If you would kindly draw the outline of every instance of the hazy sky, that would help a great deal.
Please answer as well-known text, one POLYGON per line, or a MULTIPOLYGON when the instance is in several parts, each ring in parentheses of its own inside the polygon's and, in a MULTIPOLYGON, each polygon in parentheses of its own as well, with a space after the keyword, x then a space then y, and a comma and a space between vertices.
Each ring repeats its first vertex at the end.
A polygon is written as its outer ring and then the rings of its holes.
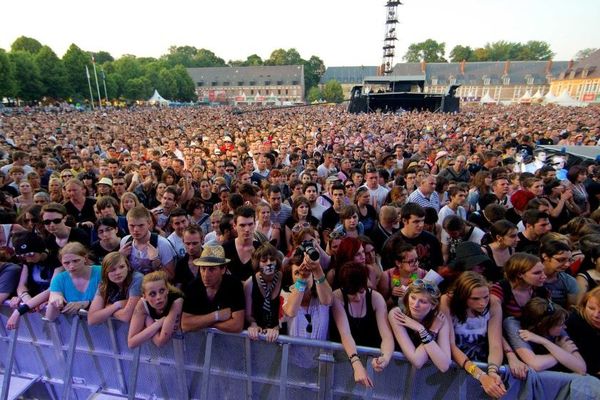
MULTIPOLYGON (((49 46, 61 57, 72 42, 87 51, 108 50, 115 58, 125 54, 157 57, 166 53, 170 45, 188 45, 211 50, 226 61, 245 58, 254 52, 264 59, 276 48, 296 48, 304 59, 316 54, 329 66, 352 65, 376 65, 381 64, 386 0, 307 0, 301 1, 273 0, 183 1, 179 0, 159 1, 120 0, 80 1, 55 0, 51 1, 29 0, 25 1, 2 1, 0 8, 0 47, 9 50, 11 43, 21 35, 32 37, 49 46)), ((401 0, 405 3, 399 9, 398 41, 395 62, 399 62, 410 44, 430 38, 446 43, 446 55, 457 44, 478 47, 497 40, 515 41, 542 40, 550 44, 557 60, 569 60, 582 48, 600 47, 600 0, 401 0)))

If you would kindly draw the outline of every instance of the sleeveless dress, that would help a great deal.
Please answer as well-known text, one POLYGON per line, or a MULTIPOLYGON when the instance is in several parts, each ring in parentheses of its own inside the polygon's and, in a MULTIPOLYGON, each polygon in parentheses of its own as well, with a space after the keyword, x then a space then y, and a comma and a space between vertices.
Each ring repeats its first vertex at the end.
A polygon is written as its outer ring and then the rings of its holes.
MULTIPOLYGON (((347 294, 343 293, 344 307, 350 328, 350 332, 356 344, 356 345, 377 348, 381 347, 381 337, 378 329, 376 317, 372 304, 372 292, 369 288, 365 294, 366 310, 365 316, 361 317, 352 317, 350 314, 347 294)), ((341 342, 341 337, 334 323, 331 335, 332 341, 341 342)))

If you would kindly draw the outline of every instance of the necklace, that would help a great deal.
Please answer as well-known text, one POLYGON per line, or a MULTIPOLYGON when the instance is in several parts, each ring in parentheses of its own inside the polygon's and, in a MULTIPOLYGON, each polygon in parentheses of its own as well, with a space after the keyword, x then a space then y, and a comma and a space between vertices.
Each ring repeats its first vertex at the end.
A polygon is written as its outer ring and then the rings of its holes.
POLYGON ((359 313, 354 313, 353 306, 351 302, 348 311, 351 317, 356 318, 361 318, 365 309, 366 300, 366 296, 364 297, 363 297, 360 303, 359 313))

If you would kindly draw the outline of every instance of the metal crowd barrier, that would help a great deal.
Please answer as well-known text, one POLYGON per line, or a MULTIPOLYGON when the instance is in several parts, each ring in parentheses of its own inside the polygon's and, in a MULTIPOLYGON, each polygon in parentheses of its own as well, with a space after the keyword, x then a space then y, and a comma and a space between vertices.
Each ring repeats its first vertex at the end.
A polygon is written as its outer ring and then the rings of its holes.
MULTIPOLYGON (((462 399, 485 398, 479 383, 454 366, 443 374, 430 363, 418 371, 397 351, 389 365, 382 373, 374 373, 369 360, 379 355, 377 349, 359 347, 358 352, 363 361, 368 360, 367 369, 375 385, 374 389, 368 389, 354 383, 353 372, 341 345, 336 343, 281 336, 276 344, 250 340, 246 334, 228 334, 211 329, 195 333, 175 335, 168 345, 159 349, 150 342, 132 350, 127 347, 127 325, 115 320, 96 326, 88 326, 85 315, 62 317, 53 322, 45 321, 39 313, 24 314, 16 331, 6 331, 5 324, 12 310, 0 304, 0 367, 2 382, 0 400, 19 398, 83 399, 248 399, 397 399, 401 398, 462 399)), ((520 389, 513 387, 514 399, 520 389)))

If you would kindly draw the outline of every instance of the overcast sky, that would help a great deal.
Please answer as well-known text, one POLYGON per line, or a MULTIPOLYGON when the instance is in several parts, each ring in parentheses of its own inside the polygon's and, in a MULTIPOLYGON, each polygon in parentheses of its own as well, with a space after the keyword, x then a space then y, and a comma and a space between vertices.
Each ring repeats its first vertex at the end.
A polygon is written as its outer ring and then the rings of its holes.
MULTIPOLYGON (((211 50, 226 61, 245 58, 254 52, 265 59, 277 48, 296 48, 304 59, 316 54, 329 66, 352 65, 377 65, 381 63, 385 16, 385 0, 306 0, 302 1, 272 0, 184 1, 180 0, 158 1, 121 0, 81 1, 53 0, 29 0, 25 1, 2 1, 0 8, 0 47, 9 50, 12 42, 21 35, 32 37, 49 46, 61 57, 72 42, 87 51, 107 50, 116 58, 124 54, 158 57, 166 53, 170 45, 188 45, 211 50)), ((457 44, 468 45, 475 48, 497 40, 516 41, 540 40, 549 42, 557 60, 570 60, 581 48, 600 47, 600 0, 403 0, 404 5, 399 6, 398 40, 395 62, 400 62, 409 45, 429 38, 446 43, 446 55, 457 44)))

